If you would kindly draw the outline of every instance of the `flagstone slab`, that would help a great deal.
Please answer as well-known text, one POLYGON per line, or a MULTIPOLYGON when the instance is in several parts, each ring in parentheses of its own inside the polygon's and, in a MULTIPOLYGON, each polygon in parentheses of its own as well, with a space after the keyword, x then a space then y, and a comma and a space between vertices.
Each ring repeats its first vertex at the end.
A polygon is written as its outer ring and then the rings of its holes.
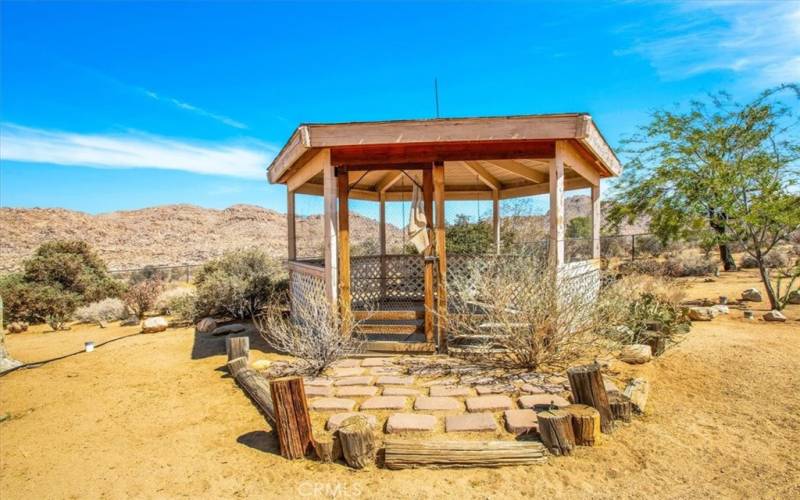
POLYGON ((351 377, 346 377, 335 380, 334 385, 337 386, 360 385, 368 385, 372 384, 373 377, 369 376, 355 376, 351 377))
POLYGON ((360 410, 400 410, 406 408, 407 404, 408 398, 401 396, 375 396, 377 397, 372 397, 364 401, 360 406, 360 410))
POLYGON ((334 395, 334 390, 332 386, 305 386, 304 389, 307 397, 319 397, 317 396, 326 397, 330 397, 334 395))
POLYGON ((367 367, 380 367, 393 364, 393 358, 389 358, 383 357, 385 358, 368 358, 363 360, 360 366, 367 367))
POLYGON ((455 398, 449 397, 433 397, 421 396, 416 398, 414 405, 414 410, 431 411, 440 411, 463 410, 463 404, 455 398))
POLYGON ((312 410, 325 411, 341 410, 348 411, 352 410, 356 403, 354 400, 348 399, 329 397, 323 397, 321 398, 315 398, 310 401, 309 405, 312 410))
POLYGON ((520 389, 523 392, 531 394, 545 394, 546 392, 542 387, 534 384, 526 383, 521 386, 520 389))
POLYGON ((435 428, 437 420, 436 416, 411 413, 399 413, 389 416, 386 425, 386 433, 419 432, 431 431, 435 428))
POLYGON ((513 434, 531 434, 538 433, 538 421, 536 411, 529 409, 514 409, 504 411, 504 417, 506 430, 513 434))
POLYGON ((375 396, 378 392, 379 388, 374 386, 359 386, 356 385, 352 386, 344 386, 336 388, 336 396, 354 397, 375 396))
POLYGON ((449 385, 434 385, 430 387, 430 395, 436 397, 470 396, 471 395, 471 391, 469 387, 465 386, 449 385))
POLYGON ((361 416, 366 418, 367 422, 373 429, 377 427, 377 419, 375 415, 373 415, 355 412, 349 412, 345 413, 338 413, 331 416, 326 423, 326 430, 333 432, 337 430, 346 419, 355 416, 361 416))
POLYGON ((537 394, 535 395, 531 395, 521 396, 519 399, 519 404, 521 408, 539 411, 548 410, 551 404, 559 408, 569 406, 570 404, 566 399, 560 396, 552 394, 537 394))
POLYGON ((347 377, 363 375, 366 370, 365 368, 355 367, 344 367, 332 369, 332 376, 337 377, 347 377))
POLYGON ((496 421, 491 413, 470 413, 466 414, 456 415, 445 417, 445 432, 468 432, 497 431, 497 426, 496 421))
POLYGON ((514 405, 510 397, 502 395, 492 395, 488 396, 482 396, 467 398, 466 401, 467 410, 472 413, 513 409, 514 405))
POLYGON ((422 394, 421 390, 416 388, 397 386, 387 386, 383 388, 382 395, 387 396, 418 396, 422 394))
POLYGON ((378 367, 370 368, 368 372, 372 375, 403 375, 403 371, 399 368, 394 366, 380 366, 378 367))
POLYGON ((333 386, 333 380, 328 378, 322 377, 317 377, 313 378, 304 378, 304 386, 333 386))
POLYGON ((415 380, 415 376, 403 376, 389 375, 385 375, 377 378, 376 383, 380 385, 412 385, 415 380))
POLYGON ((513 393, 517 389, 513 386, 508 384, 496 384, 494 385, 479 385, 475 387, 475 389, 478 395, 502 394, 507 393, 513 393))
POLYGON ((339 368, 357 367, 361 366, 362 360, 358 359, 345 359, 337 361, 333 364, 334 367, 339 368))

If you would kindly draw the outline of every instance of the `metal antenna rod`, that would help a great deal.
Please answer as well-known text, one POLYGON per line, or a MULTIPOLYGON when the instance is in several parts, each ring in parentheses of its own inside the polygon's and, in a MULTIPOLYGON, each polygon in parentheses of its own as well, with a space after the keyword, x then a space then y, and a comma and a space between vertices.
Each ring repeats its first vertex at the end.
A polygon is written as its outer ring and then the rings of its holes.
POLYGON ((439 99, 438 86, 438 80, 436 77, 434 80, 435 103, 436 118, 440 117, 439 99))

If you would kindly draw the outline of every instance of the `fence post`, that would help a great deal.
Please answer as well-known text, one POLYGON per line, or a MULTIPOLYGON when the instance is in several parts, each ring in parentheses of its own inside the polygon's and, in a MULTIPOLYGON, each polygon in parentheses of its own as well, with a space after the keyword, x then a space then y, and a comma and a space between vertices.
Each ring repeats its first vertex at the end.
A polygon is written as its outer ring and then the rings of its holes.
POLYGON ((636 248, 635 239, 636 235, 632 233, 631 238, 632 242, 631 243, 631 261, 635 260, 636 256, 636 248))

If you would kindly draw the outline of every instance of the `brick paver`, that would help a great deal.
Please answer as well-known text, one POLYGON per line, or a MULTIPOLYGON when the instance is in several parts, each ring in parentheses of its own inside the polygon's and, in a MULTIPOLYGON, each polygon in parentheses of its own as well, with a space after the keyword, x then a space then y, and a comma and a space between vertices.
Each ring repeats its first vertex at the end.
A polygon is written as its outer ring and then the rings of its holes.
POLYGON ((345 360, 340 360, 334 363, 334 366, 338 368, 357 367, 361 366, 362 360, 358 359, 343 359, 345 360))
POLYGON ((307 397, 314 397, 318 396, 327 397, 333 396, 334 391, 332 386, 305 386, 304 389, 307 397))
POLYGON ((336 388, 336 396, 354 397, 375 396, 378 392, 378 387, 372 386, 359 386, 344 386, 336 388))
POLYGON ((472 413, 488 411, 495 411, 511 409, 513 408, 513 402, 508 396, 500 395, 491 395, 489 396, 482 396, 467 398, 466 401, 467 410, 472 413))
POLYGON ((446 432, 468 432, 495 431, 497 428, 496 421, 491 413, 473 413, 469 414, 455 415, 445 417, 445 428, 446 432))
POLYGON ((347 377, 363 375, 367 371, 363 368, 357 367, 344 367, 332 369, 332 376, 337 377, 347 377))
POLYGON ((535 395, 520 396, 519 400, 519 406, 526 409, 543 410, 549 409, 551 403, 557 407, 564 407, 570 404, 567 400, 560 396, 552 394, 539 394, 535 395))
POLYGON ((407 403, 408 398, 401 396, 375 396, 377 397, 372 397, 364 401, 360 406, 360 410, 381 410, 385 409, 390 410, 400 410, 405 408, 407 403))
POLYGON ((508 432, 519 435, 519 434, 538 433, 538 424, 536 412, 534 410, 526 409, 515 409, 511 410, 506 410, 504 413, 505 427, 508 432))
POLYGON ((431 411, 438 411, 463 410, 463 404, 455 398, 449 397, 431 397, 421 396, 416 398, 414 405, 414 410, 431 411))
POLYGON ((326 429, 332 432, 338 429, 345 420, 350 417, 359 415, 366 418, 369 425, 373 428, 377 428, 377 419, 375 415, 366 414, 355 412, 348 412, 346 413, 340 413, 332 415, 328 420, 326 425, 326 429))
POLYGON ((324 397, 322 398, 316 398, 311 400, 309 404, 311 409, 321 411, 342 410, 347 411, 352 410, 355 405, 355 400, 329 397, 324 397))
POLYGON ((352 377, 346 377, 335 380, 334 385, 337 386, 360 385, 368 385, 372 384, 373 377, 369 376, 356 376, 352 377))
POLYGON ((420 389, 407 387, 395 386, 388 386, 383 388, 382 395, 387 396, 418 396, 422 394, 422 392, 420 389))
POLYGON ((437 397, 468 396, 471 394, 470 388, 466 386, 446 385, 434 385, 430 387, 430 395, 437 397))
POLYGON ((410 432, 433 431, 437 420, 435 416, 409 413, 398 413, 390 416, 387 421, 386 426, 386 433, 393 433, 410 432))

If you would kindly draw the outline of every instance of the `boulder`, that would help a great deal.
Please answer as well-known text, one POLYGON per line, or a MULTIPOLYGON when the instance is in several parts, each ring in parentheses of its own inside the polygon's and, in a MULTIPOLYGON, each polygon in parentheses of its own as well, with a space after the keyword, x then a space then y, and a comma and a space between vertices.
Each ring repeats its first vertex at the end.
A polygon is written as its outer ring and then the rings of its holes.
POLYGON ((633 344, 624 346, 620 355, 620 360, 630 364, 640 364, 648 362, 652 359, 652 351, 651 346, 642 344, 633 344))
POLYGON ((196 332, 205 334, 211 332, 217 328, 217 321, 210 317, 205 317, 199 321, 196 325, 196 332))
POLYGON ((165 318, 161 317, 154 317, 152 318, 147 318, 142 324, 142 333, 154 333, 161 332, 166 330, 168 326, 168 322, 165 318))
POLYGON ((765 321, 774 322, 786 322, 786 317, 781 312, 776 310, 773 310, 766 313, 763 317, 765 321))
POLYGON ((741 300, 745 301, 756 302, 762 302, 763 299, 760 291, 754 288, 750 288, 742 292, 742 296, 741 300))
POLYGON ((726 305, 719 304, 719 305, 712 306, 711 309, 716 311, 719 314, 729 314, 729 307, 726 305))
POLYGON ((793 290, 788 294, 787 299, 787 303, 790 304, 800 304, 800 290, 793 290))
POLYGON ((714 318, 719 314, 715 308, 711 307, 704 307, 697 306, 688 308, 687 313, 688 318, 693 321, 710 321, 714 318))
POLYGON ((121 321, 119 326, 138 326, 140 322, 138 318, 134 316, 135 317, 130 317, 121 321))
POLYGON ((212 336, 220 336, 229 334, 234 333, 238 333, 247 330, 245 326, 239 323, 234 323, 222 326, 221 326, 214 329, 211 333, 212 336))
POLYGON ((23 322, 12 322, 7 325, 7 332, 11 334, 17 333, 21 333, 28 330, 28 324, 23 322))

